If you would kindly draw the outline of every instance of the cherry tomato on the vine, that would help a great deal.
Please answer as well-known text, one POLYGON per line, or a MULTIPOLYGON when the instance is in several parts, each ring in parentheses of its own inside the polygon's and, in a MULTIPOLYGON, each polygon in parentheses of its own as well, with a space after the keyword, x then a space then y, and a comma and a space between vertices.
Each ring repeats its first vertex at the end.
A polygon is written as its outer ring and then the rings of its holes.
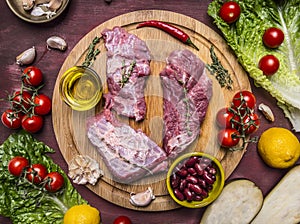
POLYGON ((42 81, 43 81, 43 77, 42 73, 40 69, 34 66, 30 66, 24 69, 22 79, 25 84, 30 85, 36 87, 40 85, 41 85, 42 81))
POLYGON ((34 97, 33 101, 35 105, 34 109, 34 113, 37 115, 44 115, 48 114, 51 110, 52 105, 51 101, 49 97, 43 94, 39 94, 35 96, 34 97))
POLYGON ((12 109, 8 109, 2 113, 1 120, 4 126, 11 129, 17 129, 21 127, 21 123, 23 115, 22 113, 17 113, 12 110, 12 109))
POLYGON ((29 166, 29 162, 25 157, 19 156, 17 156, 13 158, 9 161, 8 167, 8 171, 13 175, 18 177, 21 176, 21 175, 25 169, 26 168, 29 166))
POLYGON ((42 164, 34 164, 30 166, 26 171, 27 174, 26 175, 27 180, 34 183, 34 184, 38 184, 42 182, 45 177, 47 176, 48 172, 46 167, 42 164))
POLYGON ((259 128, 260 122, 259 116, 255 113, 250 113, 252 114, 246 115, 243 119, 243 124, 244 130, 246 135, 254 133, 259 128))
POLYGON ((264 45, 270 48, 276 48, 280 46, 284 40, 284 34, 281 29, 273 27, 269 27, 265 32, 262 39, 263 39, 263 43, 266 44, 264 45))
POLYGON ((59 190, 63 187, 64 183, 64 178, 59 172, 53 171, 55 172, 51 172, 46 176, 44 181, 46 182, 45 185, 46 190, 50 192, 55 192, 59 190))
POLYGON ((244 90, 242 91, 240 91, 235 94, 232 101, 234 107, 236 108, 240 108, 245 110, 247 108, 251 110, 253 110, 255 108, 256 104, 256 98, 253 93, 249 92, 251 91, 244 90))
POLYGON ((221 146, 226 148, 230 148, 235 146, 239 143, 240 139, 240 133, 235 129, 231 128, 227 128, 219 131, 218 136, 218 141, 221 146))
POLYGON ((226 107, 221 109, 217 112, 216 119, 217 125, 222 128, 232 128, 236 126, 236 123, 240 121, 240 119, 234 112, 229 109, 231 108, 226 107))
POLYGON ((126 216, 123 215, 118 217, 114 220, 113 224, 132 224, 131 220, 126 216))
POLYGON ((258 65, 259 69, 263 71, 263 72, 266 76, 270 76, 276 73, 278 70, 280 66, 280 63, 276 56, 269 54, 271 55, 266 55, 261 58, 258 65))
POLYGON ((219 16, 227 23, 229 24, 233 23, 238 20, 239 17, 241 12, 241 9, 238 3, 234 1, 227 1, 229 2, 225 2, 221 7, 219 12, 219 16))
POLYGON ((44 122, 43 119, 43 117, 38 115, 28 116, 30 115, 25 115, 22 120, 22 128, 28 132, 31 133, 35 133, 39 131, 42 127, 44 122))
POLYGON ((32 96, 31 93, 30 93, 26 91, 16 91, 13 96, 12 100, 12 104, 14 108, 19 109, 24 109, 22 108, 29 109, 31 105, 32 99, 31 100, 32 96))

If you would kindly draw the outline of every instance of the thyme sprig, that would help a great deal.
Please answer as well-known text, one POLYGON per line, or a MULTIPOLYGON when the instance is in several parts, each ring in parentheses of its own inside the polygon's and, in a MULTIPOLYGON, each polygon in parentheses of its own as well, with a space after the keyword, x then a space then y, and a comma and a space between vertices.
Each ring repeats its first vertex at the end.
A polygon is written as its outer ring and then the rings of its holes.
POLYGON ((220 61, 216 55, 214 51, 214 47, 212 46, 211 45, 210 51, 210 55, 212 60, 212 64, 206 64, 206 68, 209 70, 212 75, 215 75, 215 77, 219 83, 222 88, 224 87, 229 90, 230 90, 234 89, 232 87, 233 81, 229 72, 225 69, 220 61))
POLYGON ((126 84, 131 76, 136 65, 136 61, 134 60, 131 62, 128 69, 126 69, 125 61, 123 59, 122 63, 122 67, 121 74, 122 75, 121 79, 119 83, 120 83, 121 88, 123 88, 125 84, 126 84))
POLYGON ((96 36, 90 44, 88 48, 88 51, 86 55, 85 60, 82 65, 83 66, 89 67, 91 65, 92 61, 93 61, 97 58, 96 57, 100 52, 100 50, 99 49, 95 49, 95 47, 100 41, 100 37, 98 37, 96 36))
POLYGON ((124 157, 119 153, 118 154, 119 158, 123 160, 121 161, 125 161, 124 162, 129 164, 135 167, 141 168, 145 170, 151 174, 152 176, 153 174, 153 172, 151 170, 144 166, 139 165, 135 163, 133 163, 129 160, 124 157))

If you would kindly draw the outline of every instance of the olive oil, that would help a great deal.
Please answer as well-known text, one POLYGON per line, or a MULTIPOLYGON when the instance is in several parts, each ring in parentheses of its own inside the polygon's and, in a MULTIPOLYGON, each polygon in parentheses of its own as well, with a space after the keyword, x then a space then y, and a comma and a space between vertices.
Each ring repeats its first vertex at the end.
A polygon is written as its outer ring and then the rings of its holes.
POLYGON ((100 100, 102 96, 103 89, 100 77, 98 75, 95 71, 88 67, 80 66, 74 66, 65 72, 62 77, 60 81, 60 93, 63 99, 71 108, 75 110, 82 111, 88 110, 96 106, 96 105, 100 100))

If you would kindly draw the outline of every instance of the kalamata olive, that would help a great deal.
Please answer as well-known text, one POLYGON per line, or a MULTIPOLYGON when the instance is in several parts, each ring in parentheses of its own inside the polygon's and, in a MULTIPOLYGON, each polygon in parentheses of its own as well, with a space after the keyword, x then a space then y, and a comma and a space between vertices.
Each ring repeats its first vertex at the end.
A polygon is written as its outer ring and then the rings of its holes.
POLYGON ((187 170, 189 174, 194 175, 192 176, 196 175, 197 175, 197 174, 196 170, 192 167, 189 167, 187 170))
POLYGON ((175 188, 173 191, 175 196, 178 200, 182 201, 186 198, 184 196, 178 188, 175 188))
POLYGON ((179 186, 180 182, 180 177, 175 174, 174 173, 171 177, 171 184, 172 188, 177 188, 179 186))
POLYGON ((181 168, 181 169, 176 172, 176 174, 180 176, 181 177, 186 177, 188 173, 187 169, 184 167, 181 168))
POLYGON ((192 176, 187 176, 186 179, 186 181, 193 184, 197 184, 198 183, 198 179, 196 177, 192 176))
POLYGON ((187 186, 187 182, 184 178, 183 181, 182 179, 179 185, 179 188, 182 192, 187 186))
POLYGON ((194 166, 195 171, 196 171, 199 176, 203 175, 204 168, 203 170, 199 163, 196 163, 194 166))
POLYGON ((193 199, 193 195, 189 189, 187 188, 185 188, 183 192, 184 195, 187 201, 192 201, 193 199))
POLYGON ((192 157, 191 157, 186 161, 185 165, 188 167, 193 167, 196 162, 198 161, 198 157, 194 156, 192 157))
POLYGON ((211 185, 215 182, 211 177, 207 171, 204 171, 204 174, 202 176, 206 183, 211 185))
POLYGON ((189 184, 188 187, 190 190, 190 191, 194 192, 199 195, 202 193, 202 189, 199 185, 193 184, 189 184))

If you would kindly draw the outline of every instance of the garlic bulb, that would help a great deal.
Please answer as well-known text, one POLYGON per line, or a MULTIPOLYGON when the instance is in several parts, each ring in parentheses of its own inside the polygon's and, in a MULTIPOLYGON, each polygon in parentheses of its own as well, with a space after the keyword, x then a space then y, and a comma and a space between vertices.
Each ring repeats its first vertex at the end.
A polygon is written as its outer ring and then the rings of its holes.
POLYGON ((48 49, 49 47, 52 48, 57 49, 62 51, 66 50, 67 46, 67 44, 65 40, 60 37, 56 36, 52 36, 48 38, 46 42, 47 44, 48 49))
POLYGON ((103 171, 101 170, 97 161, 89 157, 89 156, 78 155, 72 159, 69 166, 69 171, 68 176, 72 179, 74 183, 83 185, 89 183, 93 185, 95 185, 98 179, 102 176, 103 176, 103 171))
POLYGON ((16 63, 19 65, 26 65, 31 64, 34 60, 36 56, 36 51, 34 45, 33 47, 26 50, 16 57, 16 63))
POLYGON ((130 196, 130 203, 135 206, 142 207, 149 205, 151 202, 151 201, 155 199, 155 194, 154 196, 153 191, 151 187, 148 187, 148 189, 146 191, 135 194, 136 193, 131 193, 130 196))

